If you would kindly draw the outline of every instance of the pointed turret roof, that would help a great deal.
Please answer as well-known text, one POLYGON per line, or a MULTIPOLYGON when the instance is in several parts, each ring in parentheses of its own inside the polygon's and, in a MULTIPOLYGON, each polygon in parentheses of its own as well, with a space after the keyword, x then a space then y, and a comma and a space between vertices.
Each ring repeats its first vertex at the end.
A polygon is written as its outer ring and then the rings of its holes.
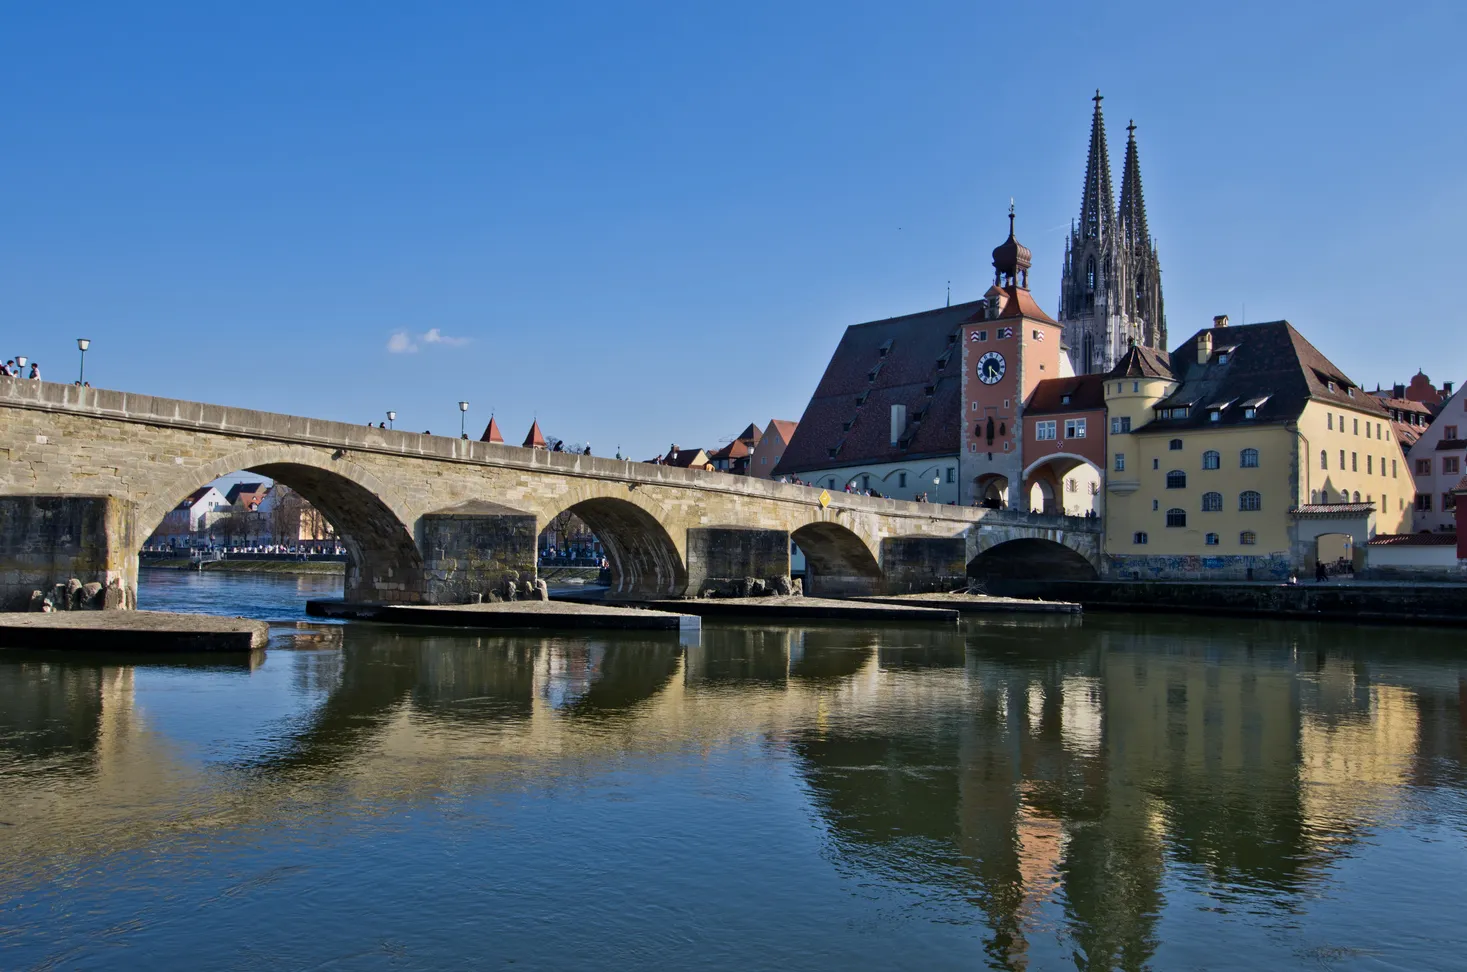
POLYGON ((1134 134, 1136 127, 1133 120, 1127 127, 1128 138, 1120 196, 1118 223, 1123 238, 1132 245, 1146 245, 1149 239, 1137 148, 1134 134))
POLYGON ((1093 99, 1095 104, 1082 200, 1080 231, 1082 237, 1103 240, 1109 235, 1115 212, 1114 200, 1101 104, 1103 98, 1098 89, 1093 99))
POLYGON ((503 443, 504 440, 494 417, 491 414, 491 418, 480 440, 484 442, 499 443, 503 443))
POLYGON ((543 435, 536 419, 534 420, 523 444, 524 448, 545 449, 547 446, 547 441, 543 435))

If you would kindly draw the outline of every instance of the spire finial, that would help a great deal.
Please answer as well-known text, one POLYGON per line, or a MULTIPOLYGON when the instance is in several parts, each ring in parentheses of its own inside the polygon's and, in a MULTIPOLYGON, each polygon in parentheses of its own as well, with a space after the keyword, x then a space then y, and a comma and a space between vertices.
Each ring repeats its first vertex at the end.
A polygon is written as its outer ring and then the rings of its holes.
POLYGON ((1103 99, 1099 89, 1097 87, 1095 95, 1092 99, 1095 103, 1095 110, 1098 114, 1100 110, 1100 104, 1103 99))
POLYGON ((951 307, 951 284, 950 279, 947 283, 947 295, 946 306, 951 307))
POLYGON ((1134 123, 1134 119, 1131 119, 1128 124, 1127 129, 1130 140, 1134 141, 1134 132, 1137 126, 1134 123))

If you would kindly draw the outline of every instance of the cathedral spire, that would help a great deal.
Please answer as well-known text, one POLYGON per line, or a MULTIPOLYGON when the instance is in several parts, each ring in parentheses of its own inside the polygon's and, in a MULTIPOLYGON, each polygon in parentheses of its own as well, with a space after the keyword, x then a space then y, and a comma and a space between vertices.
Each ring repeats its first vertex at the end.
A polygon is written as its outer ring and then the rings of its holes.
POLYGON ((1109 235, 1115 210, 1101 102, 1103 98, 1098 89, 1092 100, 1095 104, 1082 200, 1080 232, 1085 239, 1103 240, 1109 235))
POLYGON ((1150 245, 1136 142, 1134 135, 1136 128, 1133 121, 1127 126, 1128 138, 1120 195, 1119 214, 1119 230, 1127 244, 1133 247, 1144 247, 1150 245))

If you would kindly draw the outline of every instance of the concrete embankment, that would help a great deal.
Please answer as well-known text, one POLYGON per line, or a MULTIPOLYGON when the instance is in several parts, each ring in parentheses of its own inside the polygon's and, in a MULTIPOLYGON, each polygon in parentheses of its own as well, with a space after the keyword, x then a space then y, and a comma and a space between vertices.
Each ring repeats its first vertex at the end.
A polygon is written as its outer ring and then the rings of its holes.
POLYGON ((1353 582, 1304 582, 1296 586, 1273 583, 1214 583, 1121 581, 1006 581, 988 586, 997 594, 1079 602, 1087 610, 1149 611, 1384 622, 1467 625, 1467 585, 1442 585, 1353 582))
POLYGON ((310 616, 396 624, 487 629, 592 630, 647 630, 694 631, 700 628, 699 618, 672 609, 656 610, 556 601, 524 601, 455 605, 394 605, 347 602, 338 598, 307 601, 307 612, 310 616))
POLYGON ((954 609, 796 596, 769 596, 765 597, 680 599, 645 602, 648 607, 664 611, 673 611, 702 616, 765 620, 775 622, 812 620, 854 622, 917 622, 953 624, 959 619, 959 612, 954 609))
POLYGON ((146 611, 74 611, 70 612, 22 612, 0 613, 0 648, 102 652, 245 652, 264 648, 268 640, 268 626, 265 622, 246 619, 146 611))
POLYGON ((867 596, 853 599, 864 603, 883 604, 956 610, 962 614, 1052 614, 1077 615, 1083 612, 1082 604, 1071 601, 1044 600, 961 593, 935 593, 883 596, 867 596))

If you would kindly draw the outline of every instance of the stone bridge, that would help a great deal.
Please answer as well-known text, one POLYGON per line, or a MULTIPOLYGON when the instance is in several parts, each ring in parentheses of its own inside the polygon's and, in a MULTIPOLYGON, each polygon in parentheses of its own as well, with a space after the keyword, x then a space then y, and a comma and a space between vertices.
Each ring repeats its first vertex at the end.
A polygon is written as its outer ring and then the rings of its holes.
POLYGON ((1028 562, 1093 578, 1101 563, 1099 521, 833 494, 823 507, 819 489, 737 476, 530 449, 68 385, 0 378, 0 609, 23 609, 33 592, 74 578, 111 589, 113 606, 134 606, 139 547, 190 492, 224 474, 244 469, 291 486, 328 517, 349 553, 344 591, 350 600, 395 603, 463 603, 501 584, 507 576, 535 577, 537 533, 558 513, 572 510, 597 534, 609 555, 614 591, 629 597, 693 596, 749 577, 768 579, 788 575, 791 540, 806 554, 808 593, 831 595, 952 589, 997 564, 1024 572, 1028 562))

